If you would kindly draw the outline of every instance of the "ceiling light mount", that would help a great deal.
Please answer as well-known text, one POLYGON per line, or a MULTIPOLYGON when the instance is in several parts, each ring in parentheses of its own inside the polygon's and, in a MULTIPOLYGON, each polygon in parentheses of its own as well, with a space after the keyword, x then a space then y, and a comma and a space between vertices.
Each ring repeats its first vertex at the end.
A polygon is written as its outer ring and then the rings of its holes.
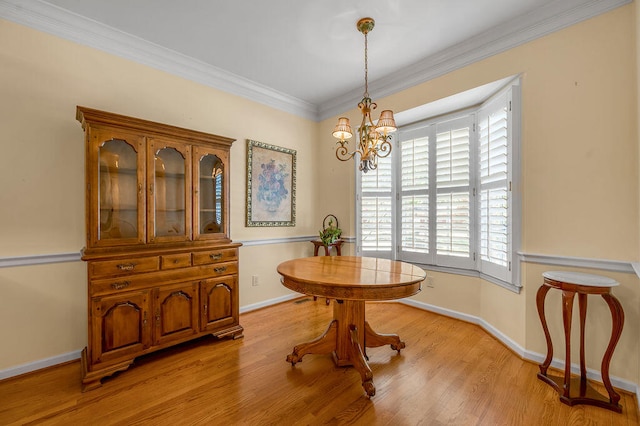
POLYGON ((367 34, 371 31, 372 31, 375 25, 375 22, 373 18, 367 17, 359 20, 356 25, 358 31, 366 35, 367 34))

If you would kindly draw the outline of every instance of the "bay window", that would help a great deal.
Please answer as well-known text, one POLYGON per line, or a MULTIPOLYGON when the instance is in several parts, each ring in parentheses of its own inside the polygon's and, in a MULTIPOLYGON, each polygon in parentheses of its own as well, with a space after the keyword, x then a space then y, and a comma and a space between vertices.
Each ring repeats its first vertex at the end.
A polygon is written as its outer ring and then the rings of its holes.
POLYGON ((520 288, 514 255, 519 243, 519 206, 516 188, 519 163, 519 81, 515 81, 481 105, 400 127, 393 140, 394 149, 389 157, 379 159, 377 170, 357 174, 357 254, 401 260, 444 271, 474 274, 516 291, 520 288))

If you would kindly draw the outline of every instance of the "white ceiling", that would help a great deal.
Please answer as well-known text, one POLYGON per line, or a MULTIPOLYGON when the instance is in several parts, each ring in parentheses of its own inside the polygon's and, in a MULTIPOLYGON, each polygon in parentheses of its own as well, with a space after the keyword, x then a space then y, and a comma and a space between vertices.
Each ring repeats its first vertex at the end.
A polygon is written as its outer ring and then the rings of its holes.
POLYGON ((0 0, 0 17, 24 24, 159 68, 311 119, 322 119, 354 107, 362 95, 364 83, 364 38, 355 25, 358 19, 367 16, 375 18, 376 27, 369 35, 369 93, 376 99, 614 8, 632 0, 252 0, 0 0))

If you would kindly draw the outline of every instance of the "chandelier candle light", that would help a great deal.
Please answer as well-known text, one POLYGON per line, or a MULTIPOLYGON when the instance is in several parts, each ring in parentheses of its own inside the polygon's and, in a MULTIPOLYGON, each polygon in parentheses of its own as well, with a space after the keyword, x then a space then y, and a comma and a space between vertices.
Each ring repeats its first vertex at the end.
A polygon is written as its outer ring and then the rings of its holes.
POLYGON ((365 89, 363 97, 358 106, 363 116, 361 124, 358 129, 358 143, 355 151, 349 153, 346 144, 353 135, 348 117, 340 117, 332 135, 337 139, 336 157, 342 161, 347 161, 354 157, 356 153, 360 155, 360 162, 359 169, 365 173, 370 170, 375 170, 377 167, 378 157, 383 158, 388 156, 391 152, 392 146, 390 142, 391 137, 389 134, 397 130, 392 110, 385 110, 381 112, 378 122, 374 124, 371 117, 371 112, 378 106, 370 99, 368 91, 368 55, 367 34, 374 28, 375 22, 372 18, 361 18, 357 23, 357 30, 364 34, 365 42, 365 89))

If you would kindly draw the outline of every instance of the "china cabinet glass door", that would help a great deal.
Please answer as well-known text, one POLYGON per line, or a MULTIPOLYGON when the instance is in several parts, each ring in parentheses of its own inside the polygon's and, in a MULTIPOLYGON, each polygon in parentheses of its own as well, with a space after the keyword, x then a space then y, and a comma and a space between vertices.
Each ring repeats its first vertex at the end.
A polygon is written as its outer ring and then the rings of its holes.
POLYGON ((118 245, 144 242, 144 227, 142 187, 143 176, 139 172, 142 161, 140 151, 143 145, 142 138, 136 135, 123 134, 116 137, 111 134, 108 138, 97 129, 93 134, 92 155, 97 155, 97 172, 92 179, 92 183, 98 189, 92 192, 95 204, 99 208, 91 212, 93 225, 90 230, 91 237, 96 245, 118 245))
POLYGON ((194 239, 201 239, 224 238, 227 233, 226 215, 227 197, 227 182, 225 181, 227 156, 223 153, 202 147, 194 147, 194 187, 196 191, 194 202, 194 239))
POLYGON ((149 204, 149 238, 151 242, 174 241, 180 241, 189 240, 191 236, 191 184, 190 147, 184 145, 158 139, 154 139, 149 142, 150 152, 148 156, 149 204))

